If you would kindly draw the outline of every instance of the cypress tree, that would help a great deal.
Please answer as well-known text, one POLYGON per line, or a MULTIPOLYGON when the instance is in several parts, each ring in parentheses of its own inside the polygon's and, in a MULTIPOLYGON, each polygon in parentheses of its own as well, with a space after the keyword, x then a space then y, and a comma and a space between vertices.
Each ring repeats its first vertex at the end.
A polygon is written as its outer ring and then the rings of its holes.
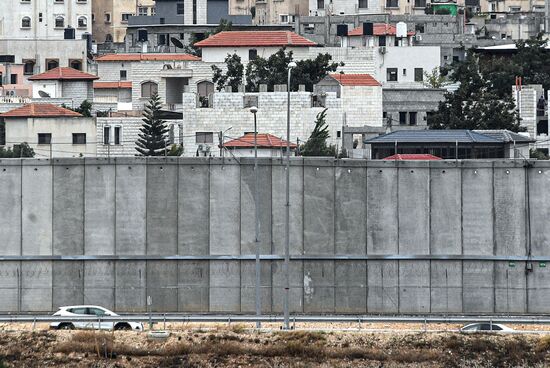
POLYGON ((136 150, 143 156, 161 156, 165 155, 167 143, 166 142, 166 135, 169 130, 165 125, 165 121, 159 118, 159 114, 161 107, 161 103, 158 94, 154 94, 145 107, 143 114, 143 123, 140 129, 139 137, 136 143, 136 150))

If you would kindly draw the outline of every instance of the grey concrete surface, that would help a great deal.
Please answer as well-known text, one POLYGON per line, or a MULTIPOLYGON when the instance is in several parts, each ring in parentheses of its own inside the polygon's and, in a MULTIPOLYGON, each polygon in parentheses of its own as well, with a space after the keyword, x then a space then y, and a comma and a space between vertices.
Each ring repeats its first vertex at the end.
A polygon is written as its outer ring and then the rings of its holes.
MULTIPOLYGON (((550 163, 537 161, 526 167, 524 161, 452 161, 414 163, 295 158, 291 161, 290 242, 290 308, 293 313, 514 313, 550 313, 549 193, 550 163)), ((148 296, 153 312, 254 313, 254 208, 254 172, 252 159, 154 158, 118 158, 114 159, 0 160, 0 235, 0 291, 0 312, 46 312, 67 304, 98 304, 123 312, 146 312, 148 296)), ((283 263, 285 236, 285 161, 261 158, 259 172, 260 244, 263 257, 261 272, 263 313, 282 313, 285 278, 283 263)))

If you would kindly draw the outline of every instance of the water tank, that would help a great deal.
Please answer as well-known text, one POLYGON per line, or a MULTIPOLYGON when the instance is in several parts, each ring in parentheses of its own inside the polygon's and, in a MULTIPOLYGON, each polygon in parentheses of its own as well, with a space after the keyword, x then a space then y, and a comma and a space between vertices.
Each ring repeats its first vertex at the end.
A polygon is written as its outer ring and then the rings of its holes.
POLYGON ((400 38, 404 38, 407 37, 407 24, 404 22, 398 22, 396 25, 396 37, 400 38))

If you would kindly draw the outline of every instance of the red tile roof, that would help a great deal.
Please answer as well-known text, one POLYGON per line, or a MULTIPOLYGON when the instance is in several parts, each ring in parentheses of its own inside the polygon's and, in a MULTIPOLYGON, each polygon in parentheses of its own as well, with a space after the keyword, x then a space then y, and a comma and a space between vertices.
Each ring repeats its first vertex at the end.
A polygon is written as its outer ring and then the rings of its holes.
POLYGON ((130 81, 110 82, 102 82, 98 81, 93 83, 93 88, 96 89, 131 89, 132 87, 132 82, 130 81))
POLYGON ((32 76, 27 79, 32 80, 95 80, 100 78, 98 76, 83 72, 72 68, 66 67, 59 67, 50 70, 43 73, 32 76))
POLYGON ((369 74, 348 74, 334 73, 328 75, 337 80, 341 85, 346 86, 382 86, 379 82, 369 74))
POLYGON ((441 158, 430 154, 397 154, 395 155, 389 156, 383 159, 384 160, 442 160, 441 158))
MULTIPOLYGON (((281 139, 273 135, 269 134, 265 134, 257 134, 257 144, 259 148, 283 148, 287 146, 287 141, 281 139)), ((247 133, 242 137, 235 139, 225 143, 223 147, 238 148, 247 148, 254 147, 254 133, 247 133)), ((290 143, 290 148, 295 148, 298 146, 294 143, 290 143)))
MULTIPOLYGON (((373 32, 374 36, 380 36, 387 35, 396 36, 396 26, 388 24, 381 23, 377 23, 373 25, 373 32)), ((354 29, 348 32, 348 36, 363 36, 363 25, 354 29)), ((414 32, 408 32, 407 35, 411 36, 415 34, 414 32)))
POLYGON ((201 59, 196 56, 188 54, 149 54, 135 53, 133 54, 109 54, 96 58, 96 61, 100 62, 119 61, 200 61, 201 59))
POLYGON ((0 114, 0 117, 4 118, 9 117, 31 117, 35 118, 40 117, 81 117, 81 114, 71 110, 58 106, 51 104, 43 104, 36 103, 32 104, 28 104, 21 107, 16 108, 7 112, 0 114))
POLYGON ((274 46, 281 47, 285 46, 302 47, 316 46, 318 44, 290 31, 225 31, 216 34, 202 41, 195 43, 195 46, 200 47, 240 47, 255 46, 259 47, 264 46, 274 46))

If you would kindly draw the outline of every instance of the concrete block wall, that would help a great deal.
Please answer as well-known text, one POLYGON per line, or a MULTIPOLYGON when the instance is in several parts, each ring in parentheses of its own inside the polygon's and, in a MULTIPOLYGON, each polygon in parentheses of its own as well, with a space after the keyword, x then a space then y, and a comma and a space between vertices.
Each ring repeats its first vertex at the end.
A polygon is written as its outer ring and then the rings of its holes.
MULTIPOLYGON (((550 307, 548 231, 548 186, 550 182, 550 164, 538 161, 526 169, 521 161, 491 161, 392 162, 311 158, 292 160, 290 170, 291 311, 298 313, 467 313, 549 313, 550 307)), ((3 236, 0 259, 0 312, 48 312, 63 304, 98 304, 123 312, 145 312, 147 296, 152 296, 152 311, 160 312, 250 313, 254 311, 254 183, 253 160, 241 158, 240 164, 232 159, 168 158, 118 158, 110 159, 0 160, 0 206, 0 231, 3 236)), ((285 173, 284 160, 260 159, 260 243, 262 259, 262 306, 265 313, 282 312, 283 284, 285 173)))

